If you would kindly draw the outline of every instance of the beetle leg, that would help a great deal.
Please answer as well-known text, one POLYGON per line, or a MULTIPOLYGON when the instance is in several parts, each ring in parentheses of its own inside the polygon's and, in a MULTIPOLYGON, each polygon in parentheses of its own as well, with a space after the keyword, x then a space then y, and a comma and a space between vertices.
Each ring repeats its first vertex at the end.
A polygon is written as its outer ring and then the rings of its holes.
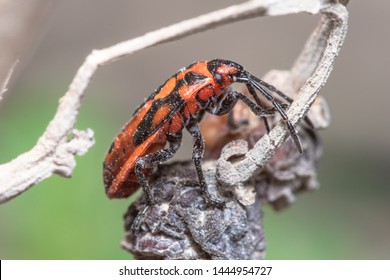
POLYGON ((211 204, 218 207, 224 207, 225 202, 219 199, 213 198, 209 192, 207 186, 203 172, 201 164, 201 160, 202 160, 205 147, 203 138, 200 132, 199 126, 195 123, 192 123, 186 127, 190 133, 194 140, 194 143, 192 156, 199 179, 200 186, 202 194, 208 204, 211 204))
POLYGON ((218 116, 226 114, 230 112, 235 105, 237 103, 238 99, 233 93, 232 95, 233 91, 229 88, 225 90, 225 92, 221 95, 220 95, 215 105, 216 106, 206 108, 206 110, 210 113, 214 115, 218 115, 218 116))
MULTIPOLYGON (((247 88, 249 92, 253 97, 258 105, 262 108, 263 108, 262 102, 260 100, 256 92, 254 87, 250 84, 246 84, 247 88)), ((268 122, 266 118, 266 116, 262 116, 264 120, 268 133, 270 130, 268 122)), ((281 102, 280 107, 284 110, 288 109, 289 105, 290 104, 282 103, 281 102)), ((278 111, 277 108, 273 107, 274 108, 266 108, 274 113, 278 111)), ((288 102, 290 102, 290 98, 289 100, 285 100, 288 102)))
MULTIPOLYGON (((242 100, 251 110, 254 114, 261 117, 272 116, 277 110, 277 108, 263 108, 254 102, 244 94, 236 91, 232 91, 227 93, 224 97, 216 106, 212 108, 209 112, 215 115, 222 115, 230 112, 238 100, 242 100)), ((280 108, 285 108, 284 103, 280 108)))
POLYGON ((298 151, 301 153, 303 152, 302 146, 296 130, 295 129, 288 118, 288 117, 281 104, 257 84, 252 82, 252 85, 262 93, 272 104, 279 113, 286 124, 292 138, 296 146, 298 151))
POLYGON ((133 233, 138 234, 140 228, 141 222, 145 217, 150 207, 150 205, 146 205, 140 212, 139 211, 136 217, 135 217, 131 226, 131 229, 133 233))
POLYGON ((224 94, 220 95, 217 101, 215 106, 211 107, 207 107, 206 109, 209 113, 220 116, 221 115, 228 114, 227 124, 229 128, 233 130, 238 128, 242 125, 246 125, 248 122, 244 120, 239 123, 237 123, 234 121, 232 108, 234 107, 238 100, 235 96, 231 95, 232 90, 230 89, 232 88, 227 88, 224 94))
MULTIPOLYGON (((238 128, 240 124, 234 123, 233 117, 231 112, 237 101, 241 99, 251 110, 254 114, 263 118, 267 132, 269 132, 269 126, 266 117, 273 115, 277 110, 274 108, 264 108, 261 106, 261 102, 258 97, 252 86, 248 86, 248 91, 254 96, 256 103, 255 103, 245 95, 239 92, 234 91, 230 90, 223 95, 221 97, 218 101, 216 106, 208 110, 211 113, 215 115, 223 115, 229 112, 228 120, 228 124, 230 128, 234 129, 238 128)), ((289 105, 285 104, 281 104, 282 108, 284 109, 289 105)))
POLYGON ((170 136, 168 140, 169 144, 168 148, 152 153, 138 159, 135 165, 135 172, 137 176, 139 184, 140 184, 146 196, 147 204, 150 205, 154 203, 152 194, 147 180, 143 172, 144 168, 151 168, 168 160, 172 158, 179 148, 181 144, 182 133, 181 133, 174 136, 170 136))
MULTIPOLYGON (((252 96, 256 102, 261 108, 262 106, 262 104, 255 90, 252 85, 248 84, 246 84, 248 91, 252 96)), ((267 118, 264 116, 262 116, 263 121, 267 132, 268 134, 270 131, 270 127, 267 118)))

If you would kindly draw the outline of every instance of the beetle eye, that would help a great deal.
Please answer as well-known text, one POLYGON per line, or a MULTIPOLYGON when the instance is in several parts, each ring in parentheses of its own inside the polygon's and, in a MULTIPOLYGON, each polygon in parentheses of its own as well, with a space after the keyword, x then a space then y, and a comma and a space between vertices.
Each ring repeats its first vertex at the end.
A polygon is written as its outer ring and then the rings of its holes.
POLYGON ((222 75, 218 74, 220 73, 215 73, 214 77, 215 81, 219 84, 223 84, 223 79, 222 75))

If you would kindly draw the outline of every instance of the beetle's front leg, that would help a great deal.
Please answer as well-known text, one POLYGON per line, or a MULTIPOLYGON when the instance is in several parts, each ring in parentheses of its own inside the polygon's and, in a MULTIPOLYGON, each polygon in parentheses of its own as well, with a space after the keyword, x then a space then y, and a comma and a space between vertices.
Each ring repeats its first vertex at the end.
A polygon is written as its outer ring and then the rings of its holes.
POLYGON ((191 123, 187 128, 194 140, 194 143, 192 156, 198 176, 201 190, 203 196, 208 204, 212 204, 214 206, 220 207, 224 207, 225 202, 219 199, 212 197, 208 190, 205 178, 203 172, 201 164, 205 147, 203 138, 200 132, 199 126, 195 123, 191 123))

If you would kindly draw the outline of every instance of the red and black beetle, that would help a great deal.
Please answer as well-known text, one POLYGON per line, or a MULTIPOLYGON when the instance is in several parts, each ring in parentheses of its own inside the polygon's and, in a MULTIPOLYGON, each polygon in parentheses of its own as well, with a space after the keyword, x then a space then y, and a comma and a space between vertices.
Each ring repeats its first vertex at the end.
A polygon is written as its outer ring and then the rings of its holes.
POLYGON ((217 115, 227 114, 239 100, 243 101, 251 110, 255 114, 262 117, 272 115, 276 110, 285 122, 298 149, 302 153, 301 145, 297 134, 285 113, 286 105, 281 103, 272 96, 272 91, 288 102, 293 102, 290 98, 272 86, 249 73, 240 65, 231 61, 220 59, 215 59, 210 61, 195 62, 187 67, 181 69, 156 90, 149 97, 135 112, 130 120, 114 140, 105 158, 103 170, 105 189, 108 197, 113 198, 129 197, 141 186, 145 193, 148 205, 153 204, 153 198, 146 178, 155 166, 172 158, 181 145, 183 127, 187 129, 194 139, 192 156, 197 172, 202 193, 207 202, 219 206, 223 205, 223 201, 211 197, 208 192, 201 165, 205 145, 198 126, 205 112, 217 115), (254 101, 242 93, 232 90, 228 87, 235 82, 245 84, 254 101), (272 104, 272 108, 263 108, 256 91, 260 93, 272 104))

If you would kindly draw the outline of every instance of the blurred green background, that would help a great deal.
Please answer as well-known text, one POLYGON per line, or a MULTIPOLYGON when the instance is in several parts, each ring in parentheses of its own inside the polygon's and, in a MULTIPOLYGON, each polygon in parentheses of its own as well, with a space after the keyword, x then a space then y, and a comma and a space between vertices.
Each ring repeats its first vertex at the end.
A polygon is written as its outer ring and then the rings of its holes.
MULTIPOLYGON (((119 247, 124 234, 122 217, 131 200, 107 200, 103 190, 101 168, 104 155, 116 134, 142 100, 176 70, 194 61, 219 57, 237 61, 259 77, 271 69, 288 69, 318 21, 318 16, 301 14, 292 16, 253 19, 198 34, 178 41, 148 49, 100 69, 86 93, 76 127, 80 129, 90 128, 94 129, 96 142, 86 155, 77 158, 77 166, 71 179, 54 176, 35 186, 14 200, 0 206, 0 259, 128 259, 132 256, 119 247)), ((390 151, 389 146, 390 125, 387 120, 388 105, 390 100, 388 86, 390 40, 387 34, 390 20, 386 13, 390 7, 390 3, 375 1, 351 1, 348 8, 351 14, 350 27, 346 42, 329 81, 321 93, 328 101, 332 114, 332 125, 321 133, 324 145, 324 153, 319 172, 320 190, 298 196, 297 202, 287 210, 276 213, 269 207, 264 207, 268 259, 390 259, 389 184, 390 151)), ((0 163, 4 163, 33 147, 55 112, 58 102, 87 54, 93 49, 101 48, 175 22, 242 1, 172 1, 105 1, 101 0, 65 1, 34 0, 48 8, 40 20, 33 18, 30 35, 32 39, 25 43, 24 50, 9 89, 0 105, 0 163)), ((191 141, 187 135, 176 159, 190 158, 191 141)))

